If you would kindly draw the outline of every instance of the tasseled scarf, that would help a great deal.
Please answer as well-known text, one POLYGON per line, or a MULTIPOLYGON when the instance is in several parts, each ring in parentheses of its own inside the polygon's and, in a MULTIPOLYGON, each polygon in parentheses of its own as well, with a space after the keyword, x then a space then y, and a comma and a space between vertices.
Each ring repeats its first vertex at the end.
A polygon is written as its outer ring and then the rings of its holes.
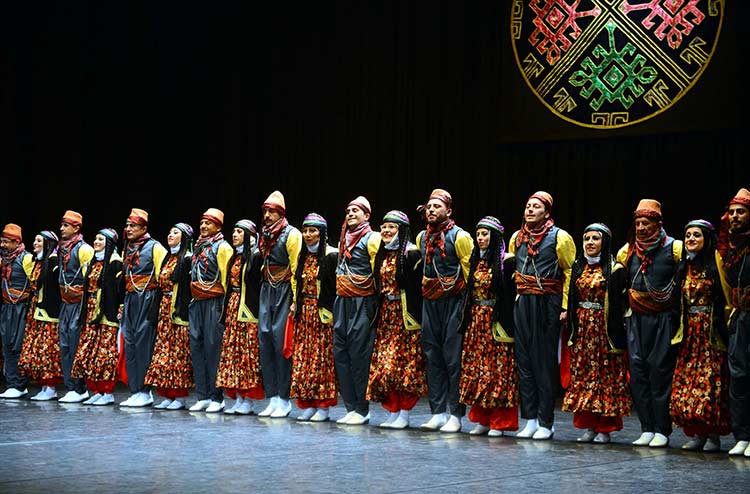
POLYGON ((448 219, 437 225, 428 224, 425 236, 426 264, 430 263, 434 254, 436 249, 437 249, 442 259, 446 257, 445 248, 445 233, 451 230, 456 225, 453 219, 448 219))

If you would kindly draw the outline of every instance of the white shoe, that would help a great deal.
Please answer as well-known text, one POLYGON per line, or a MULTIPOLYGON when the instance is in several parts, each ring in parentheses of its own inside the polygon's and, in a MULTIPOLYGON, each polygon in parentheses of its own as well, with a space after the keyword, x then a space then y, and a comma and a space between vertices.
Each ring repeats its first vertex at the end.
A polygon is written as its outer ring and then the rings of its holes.
POLYGON ((167 398, 167 399, 162 400, 159 404, 155 405, 154 406, 155 409, 167 409, 167 408, 172 402, 172 400, 167 398))
POLYGON ((310 419, 311 422, 324 422, 329 420, 329 410, 326 406, 326 408, 319 408, 316 412, 310 419))
POLYGON ((394 421, 390 423, 390 429, 403 429, 408 427, 409 423, 409 410, 400 410, 398 417, 394 421))
POLYGON ((528 419, 524 427, 520 432, 516 434, 516 437, 521 438, 532 438, 533 436, 539 428, 538 419, 528 419))
POLYGON ((460 432, 462 425, 461 417, 456 416, 451 414, 450 417, 444 425, 440 428, 440 432, 447 433, 453 433, 460 432))
POLYGON ((648 446, 651 441, 652 441, 654 437, 654 433, 652 432, 643 432, 638 439, 632 442, 632 445, 639 446, 648 446))
POLYGON ((92 396, 86 400, 82 402, 82 404, 87 405, 91 405, 95 402, 100 398, 101 398, 102 394, 98 393, 97 393, 92 396))
POLYGON ((102 394, 100 398, 96 401, 92 403, 92 405, 97 406, 104 406, 112 404, 114 404, 114 398, 112 394, 106 393, 108 394, 102 394))
POLYGON ((276 407, 276 401, 277 403, 276 397, 272 397, 269 402, 267 406, 259 413, 258 414, 259 417, 270 417, 271 415, 274 411, 276 407))
POLYGON ((138 393, 132 395, 125 400, 119 403, 120 408, 121 407, 130 407, 136 400, 138 393))
POLYGON ((355 411, 354 413, 346 423, 346 425, 364 425, 369 423, 370 419, 370 412, 365 417, 355 411))
POLYGON ((223 401, 219 402, 215 401, 211 401, 207 408, 205 410, 206 413, 215 413, 219 412, 223 410, 225 406, 225 402, 223 401))
POLYGON ((654 438, 648 443, 649 447, 654 448, 663 448, 667 447, 669 443, 669 439, 667 436, 660 433, 655 433, 654 438))
POLYGON ((290 414, 292 407, 290 400, 281 398, 277 399, 277 406, 271 414, 270 418, 285 418, 290 414))
MULTIPOLYGON (((203 400, 200 400, 190 407, 189 410, 194 412, 197 411, 203 411, 211 404, 211 400, 207 399, 203 400)), ((168 409, 172 409, 174 408, 170 408, 168 409)))
POLYGON ((129 405, 132 407, 141 407, 148 406, 153 404, 153 397, 151 391, 146 392, 141 392, 136 395, 136 399, 129 405))
POLYGON ((348 422, 356 412, 354 411, 348 411, 346 415, 336 421, 337 424, 344 424, 344 425, 348 424, 348 422))
POLYGON ((33 401, 48 401, 57 396, 55 388, 46 386, 43 386, 37 394, 30 398, 33 401))
POLYGON ((504 433, 502 430, 494 429, 490 429, 487 434, 488 437, 501 437, 505 434, 504 433))
POLYGON ((542 426, 541 425, 533 435, 531 439, 538 440, 548 440, 553 437, 555 430, 553 425, 549 428, 542 426))
POLYGON ((740 440, 735 445, 735 446, 728 451, 728 454, 732 456, 740 456, 744 454, 747 449, 750 445, 750 441, 740 440))
POLYGON ((309 421, 313 415, 317 412, 317 408, 311 407, 312 408, 307 408, 303 410, 303 411, 296 419, 299 421, 309 421))
POLYGON ((720 437, 717 435, 713 436, 708 436, 707 440, 703 447, 703 452, 715 452, 720 451, 721 448, 720 437))
POLYGON ((83 399, 87 398, 87 396, 82 399, 81 400, 81 395, 74 391, 68 391, 63 397, 58 400, 58 402, 65 403, 76 403, 82 401, 83 401, 83 399))
POLYGON ((432 415, 429 421, 420 425, 420 429, 424 431, 436 431, 445 425, 448 420, 448 413, 438 413, 432 415))
POLYGON ((242 405, 243 401, 243 399, 241 396, 237 395, 237 397, 234 402, 232 406, 232 407, 224 409, 224 414, 235 414, 240 405, 242 405))
POLYGON ((707 441, 707 437, 697 435, 693 437, 687 442, 681 446, 681 450, 693 451, 702 450, 707 441))
POLYGON ((181 397, 179 397, 172 401, 172 403, 165 409, 170 410, 179 410, 184 409, 186 405, 185 403, 185 399, 181 397))
POLYGON ((610 434, 608 433, 598 433, 594 439, 593 440, 594 443, 599 444, 606 444, 610 443, 611 439, 610 434))
POLYGON ((389 415, 386 420, 378 425, 378 427, 383 428, 390 428, 392 423, 398 418, 399 414, 399 412, 390 412, 389 415))
POLYGON ((472 435, 478 436, 479 435, 483 435, 488 433, 490 429, 490 427, 481 424, 477 424, 474 428, 469 431, 469 434, 472 435))
POLYGON ((586 443, 592 442, 598 434, 593 430, 595 429, 588 429, 584 434, 576 439, 577 442, 586 443))
POLYGON ((235 413, 241 415, 249 415, 253 413, 254 409, 253 399, 245 398, 240 405, 236 408, 235 413))
POLYGON ((19 390, 11 387, 7 389, 4 393, 0 394, 0 398, 9 399, 15 399, 19 398, 28 394, 28 389, 19 390))

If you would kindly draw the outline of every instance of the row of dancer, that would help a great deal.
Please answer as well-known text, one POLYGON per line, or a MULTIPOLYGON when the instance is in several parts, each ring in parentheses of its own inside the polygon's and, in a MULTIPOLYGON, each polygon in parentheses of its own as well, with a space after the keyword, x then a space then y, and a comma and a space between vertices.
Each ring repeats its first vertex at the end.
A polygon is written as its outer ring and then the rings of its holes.
POLYGON ((295 397, 303 420, 325 421, 340 392, 348 413, 337 422, 354 426, 369 422, 369 401, 379 402, 391 413, 383 426, 401 428, 409 425, 409 412, 421 396, 428 394, 432 415, 421 429, 458 432, 468 404, 473 434, 501 435, 518 429, 518 406, 526 423, 517 436, 543 440, 553 437, 558 343, 562 324, 568 323, 569 381, 562 408, 574 412, 574 425, 586 430, 579 440, 607 443, 634 401, 643 432, 633 445, 665 447, 674 422, 692 437, 685 449, 718 450, 718 437, 729 432, 728 400, 736 443, 729 454, 747 454, 748 436, 742 349, 745 300, 749 194, 744 188, 730 202, 718 236, 710 222, 699 220, 686 225, 685 244, 665 234, 658 201, 642 200, 635 211, 631 238, 615 255, 609 229, 599 222, 586 227, 580 254, 569 234, 553 224, 551 195, 540 191, 530 197, 524 209, 524 223, 506 245, 503 225, 493 216, 478 221, 475 238, 453 223, 451 194, 437 188, 420 210, 428 224, 411 244, 408 215, 396 210, 384 215, 380 235, 369 228, 370 202, 360 196, 348 204, 337 250, 327 244, 327 221, 314 213, 307 216, 300 232, 286 222, 284 198, 277 190, 264 202, 262 231, 247 219, 235 223, 231 246, 222 237, 223 213, 212 207, 202 216, 197 244, 191 249, 192 228, 180 222, 169 232, 169 252, 147 234, 148 213, 134 208, 126 223, 126 240, 122 255, 117 253, 117 233, 111 229, 101 229, 91 249, 80 238, 81 215, 68 210, 62 220, 60 244, 53 232, 40 232, 35 242, 35 260, 23 255, 20 228, 9 224, 3 232, 3 340, 9 389, 1 396, 14 399, 25 393, 25 374, 44 386, 35 399, 50 399, 61 373, 69 392, 59 400, 109 404, 118 374, 134 394, 120 406, 152 405, 151 385, 165 398, 157 407, 180 409, 194 386, 197 399, 191 411, 251 413, 255 399, 272 398, 260 416, 286 417, 295 397), (82 308, 80 343, 76 337, 67 304, 82 308), (17 331, 7 331, 6 316, 19 322, 17 331), (117 352, 117 325, 123 333, 123 352, 117 352), (60 309, 49 313, 54 301, 56 291, 61 295, 60 309), (22 357, 14 370, 14 344, 22 357), (223 393, 236 401, 225 410, 223 393), (13 318, 27 304, 28 316, 13 318), (727 326, 724 307, 734 310, 727 326))

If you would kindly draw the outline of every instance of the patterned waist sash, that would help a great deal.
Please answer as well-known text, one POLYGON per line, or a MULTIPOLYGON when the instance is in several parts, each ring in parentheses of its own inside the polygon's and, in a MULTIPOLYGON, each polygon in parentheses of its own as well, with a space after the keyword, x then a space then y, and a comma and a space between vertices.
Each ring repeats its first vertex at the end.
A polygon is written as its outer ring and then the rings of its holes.
POLYGON ((285 282, 290 280, 292 275, 290 265, 281 266, 283 265, 271 265, 269 264, 264 266, 263 273, 263 280, 273 285, 285 282))
POLYGON ((746 311, 750 310, 750 287, 743 287, 741 288, 732 288, 730 292, 730 305, 735 308, 742 311, 746 311))
POLYGON ((129 293, 136 292, 141 293, 147 290, 152 290, 157 288, 157 280, 151 274, 147 275, 132 275, 132 274, 126 277, 126 291, 129 293))
POLYGON ((208 285, 203 284, 198 281, 191 281, 191 293, 194 299, 199 300, 205 300, 224 296, 224 289, 222 283, 215 283, 208 285))
POLYGON ((531 275, 525 275, 516 271, 515 275, 515 279, 517 286, 517 293, 520 295, 552 295, 561 294, 563 290, 562 280, 560 279, 537 278, 531 275))
POLYGON ((26 301, 29 297, 31 292, 31 288, 27 285, 23 290, 19 290, 9 287, 4 287, 2 293, 3 303, 8 304, 15 304, 26 301))
POLYGON ((76 304, 82 301, 83 295, 83 285, 67 285, 63 286, 60 286, 60 290, 61 298, 62 302, 68 304, 76 304))
POLYGON ((460 293, 465 289, 466 285, 463 278, 460 274, 452 277, 431 278, 425 277, 422 278, 422 291, 423 297, 429 300, 435 300, 452 296, 460 293))
POLYGON ((637 291, 632 288, 628 290, 630 305, 631 309, 639 313, 646 314, 652 314, 664 311, 672 307, 676 304, 676 300, 668 299, 664 301, 655 300, 650 294, 650 292, 645 292, 637 291))
POLYGON ((345 297, 357 297, 373 295, 375 292, 375 287, 374 278, 371 276, 358 275, 351 273, 348 274, 336 276, 336 294, 345 297))

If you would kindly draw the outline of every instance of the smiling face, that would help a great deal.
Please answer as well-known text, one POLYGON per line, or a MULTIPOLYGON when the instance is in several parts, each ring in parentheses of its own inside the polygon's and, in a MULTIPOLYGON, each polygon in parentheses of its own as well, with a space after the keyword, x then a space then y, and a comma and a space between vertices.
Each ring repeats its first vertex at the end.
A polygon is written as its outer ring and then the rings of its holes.
POLYGON ((349 230, 353 230, 360 225, 366 221, 369 220, 370 214, 366 212, 358 206, 354 205, 351 205, 346 208, 346 225, 349 230))
POLYGON ((206 218, 201 218, 199 225, 200 238, 206 238, 212 236, 219 232, 219 226, 212 221, 206 218))
POLYGON ((384 222, 380 228, 381 237, 385 243, 389 243, 395 238, 398 233, 399 227, 397 223, 391 222, 384 222))
POLYGON ((167 238, 167 243, 170 248, 174 248, 180 245, 182 240, 182 232, 178 228, 174 227, 170 229, 167 238))
POLYGON ((698 227, 691 227, 686 230, 684 242, 685 242, 685 247, 687 251, 692 253, 696 253, 703 249, 705 242, 705 238, 702 230, 698 227))
POLYGON ((93 242, 93 247, 95 252, 99 252, 104 250, 106 246, 106 238, 103 234, 99 233, 95 236, 95 238, 93 242))
POLYGON ((40 235, 36 235, 33 242, 33 252, 34 254, 38 254, 42 252, 43 251, 44 243, 44 238, 40 235))
POLYGON ((602 248, 603 238, 601 232, 591 230, 584 233, 583 238, 583 245, 585 254, 590 257, 594 257, 598 256, 601 252, 602 248))

